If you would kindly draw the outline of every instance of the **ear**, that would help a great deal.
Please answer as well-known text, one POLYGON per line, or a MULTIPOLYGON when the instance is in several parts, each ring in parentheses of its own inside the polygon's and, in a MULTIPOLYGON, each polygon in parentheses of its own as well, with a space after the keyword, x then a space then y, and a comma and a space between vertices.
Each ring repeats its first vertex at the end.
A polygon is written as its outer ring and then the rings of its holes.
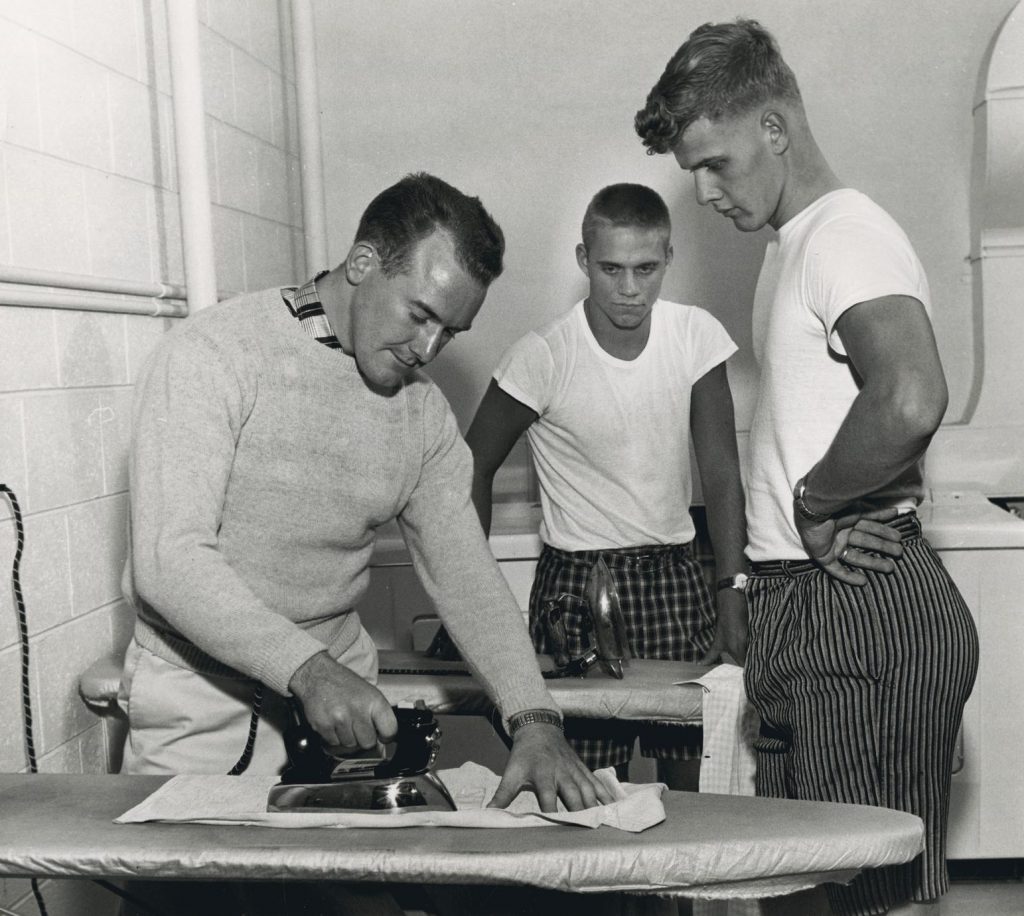
POLYGON ((354 286, 358 286, 371 272, 379 267, 379 257, 373 245, 366 242, 356 241, 350 250, 344 264, 346 280, 354 286))
POLYGON ((770 109, 764 112, 761 118, 761 125, 767 137, 770 146, 773 153, 778 154, 786 153, 790 140, 788 130, 788 123, 786 117, 781 111, 770 109))
POLYGON ((577 244, 575 251, 577 263, 582 272, 589 277, 588 262, 588 256, 586 246, 582 243, 577 244))
POLYGON ((673 258, 674 254, 674 250, 672 244, 668 244, 666 248, 666 253, 665 264, 666 268, 671 265, 673 258))

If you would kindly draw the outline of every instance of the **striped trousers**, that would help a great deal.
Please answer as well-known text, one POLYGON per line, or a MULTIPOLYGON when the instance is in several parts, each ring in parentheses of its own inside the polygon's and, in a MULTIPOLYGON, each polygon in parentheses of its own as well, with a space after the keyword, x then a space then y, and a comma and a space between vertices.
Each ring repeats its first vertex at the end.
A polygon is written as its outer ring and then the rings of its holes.
POLYGON ((757 743, 758 796, 865 804, 912 812, 925 823, 925 853, 906 865, 866 870, 848 886, 827 885, 832 909, 842 916, 875 916, 904 901, 936 899, 948 890, 945 845, 952 761, 963 708, 972 688, 978 665, 978 635, 970 613, 936 553, 922 537, 916 514, 909 514, 892 523, 902 534, 904 553, 891 575, 868 573, 868 584, 860 588, 842 584, 805 560, 755 564, 749 587, 750 641, 744 676, 747 692, 764 723, 757 743))

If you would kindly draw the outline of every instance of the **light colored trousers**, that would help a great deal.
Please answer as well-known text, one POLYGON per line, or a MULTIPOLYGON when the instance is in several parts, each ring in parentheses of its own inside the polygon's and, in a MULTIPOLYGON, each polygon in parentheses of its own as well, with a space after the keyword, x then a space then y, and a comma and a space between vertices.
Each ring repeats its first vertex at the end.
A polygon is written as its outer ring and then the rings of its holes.
MULTIPOLYGON (((202 674, 180 667, 139 646, 133 638, 127 649, 118 700, 127 714, 129 726, 121 773, 138 775, 227 774, 243 754, 248 736, 256 684, 252 680, 202 674)), ((278 774, 287 761, 282 735, 292 721, 288 703, 281 696, 266 688, 251 762, 245 772, 252 774, 278 774)), ((377 682, 378 664, 377 651, 368 633, 363 628, 355 641, 337 660, 371 683, 377 682)))

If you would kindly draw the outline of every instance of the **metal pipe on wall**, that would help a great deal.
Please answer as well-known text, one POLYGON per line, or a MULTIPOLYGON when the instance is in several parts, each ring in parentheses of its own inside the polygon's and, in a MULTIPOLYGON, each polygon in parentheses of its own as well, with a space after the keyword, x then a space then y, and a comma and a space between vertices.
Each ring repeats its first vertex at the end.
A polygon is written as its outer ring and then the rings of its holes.
POLYGON ((161 299, 184 299, 186 295, 185 287, 160 281, 136 281, 19 267, 0 263, 0 283, 21 284, 35 286, 55 287, 59 289, 123 294, 161 299))
POLYGON ((187 294, 190 311, 202 308, 217 302, 217 293, 205 131, 205 115, 201 80, 198 19, 196 0, 174 0, 166 4, 173 96, 177 168, 187 294))
POLYGON ((138 314, 151 316, 184 317, 188 314, 188 306, 183 300, 126 295, 122 297, 79 291, 44 290, 13 286, 0 286, 0 305, 6 306, 29 307, 138 314))
POLYGON ((311 0, 291 0, 293 42, 296 77, 297 119, 301 176, 306 270, 308 277, 327 266, 326 219, 323 179, 322 146, 318 92, 314 22, 311 0))

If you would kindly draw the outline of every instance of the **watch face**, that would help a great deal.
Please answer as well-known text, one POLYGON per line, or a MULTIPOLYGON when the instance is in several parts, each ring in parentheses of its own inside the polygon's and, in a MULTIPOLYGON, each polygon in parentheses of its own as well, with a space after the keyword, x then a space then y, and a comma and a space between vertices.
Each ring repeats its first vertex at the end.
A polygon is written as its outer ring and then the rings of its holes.
POLYGON ((734 578, 734 582, 732 587, 740 591, 745 591, 748 581, 748 575, 744 573, 739 573, 734 578))

